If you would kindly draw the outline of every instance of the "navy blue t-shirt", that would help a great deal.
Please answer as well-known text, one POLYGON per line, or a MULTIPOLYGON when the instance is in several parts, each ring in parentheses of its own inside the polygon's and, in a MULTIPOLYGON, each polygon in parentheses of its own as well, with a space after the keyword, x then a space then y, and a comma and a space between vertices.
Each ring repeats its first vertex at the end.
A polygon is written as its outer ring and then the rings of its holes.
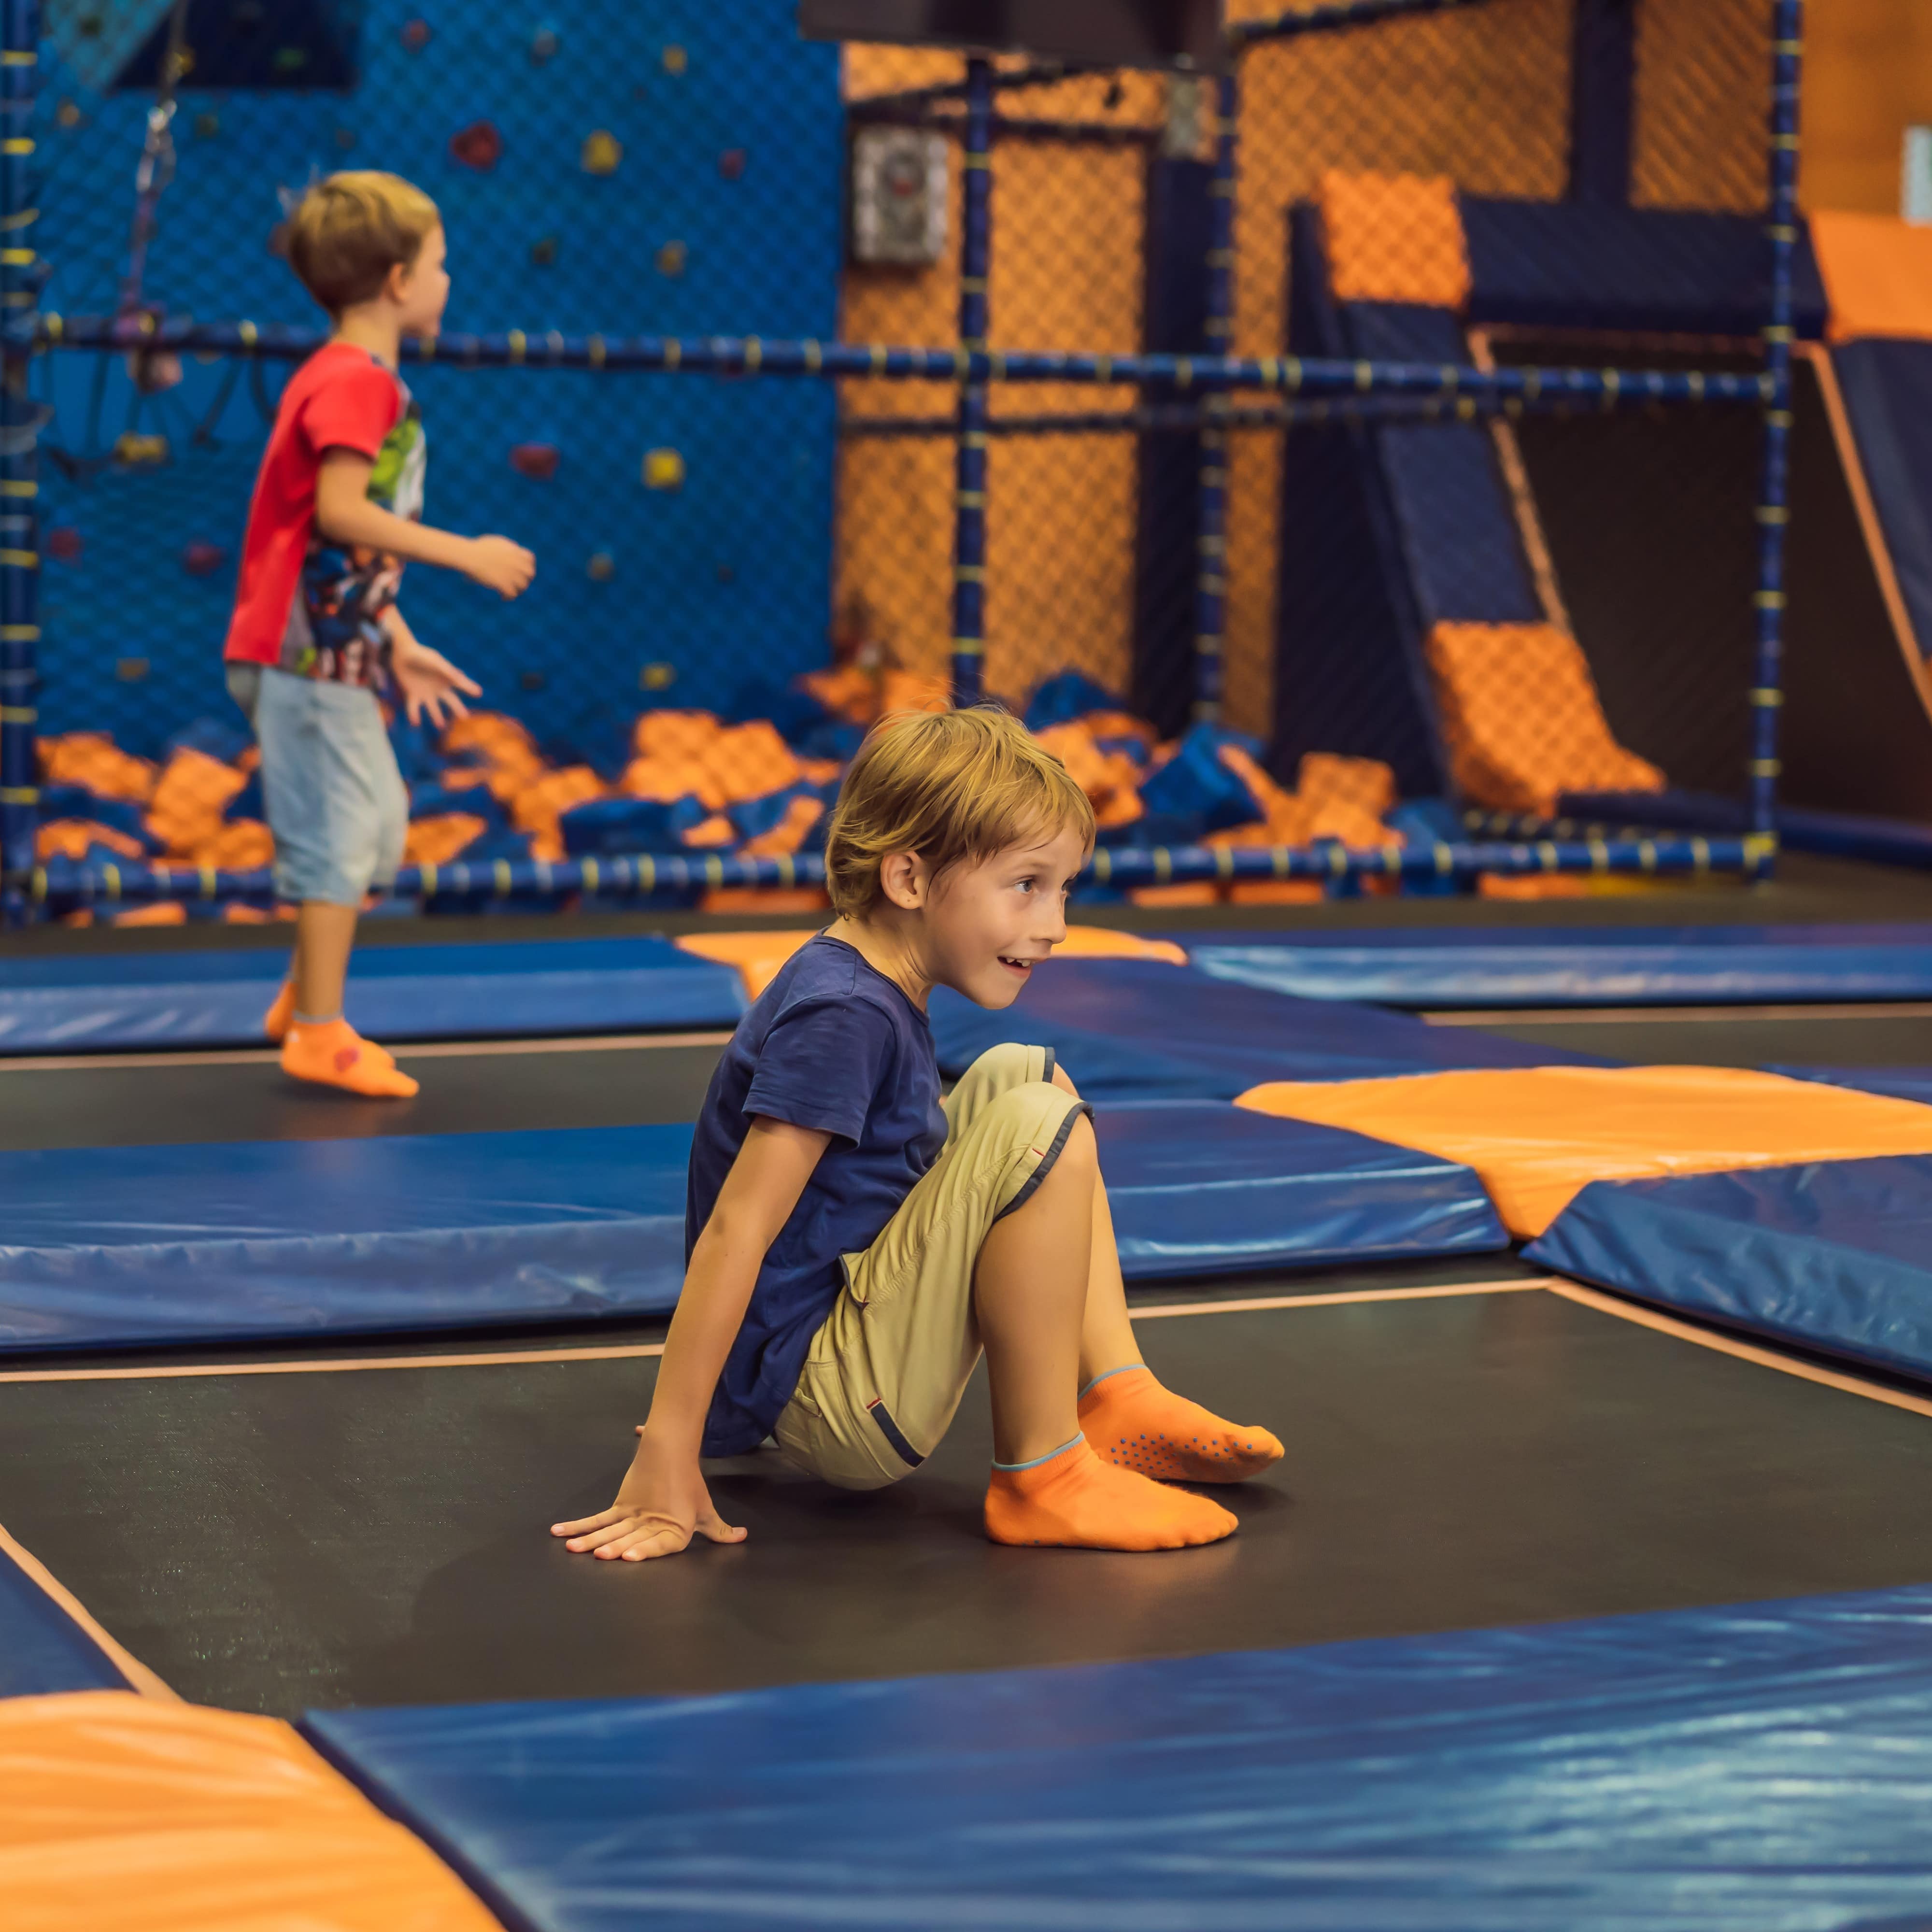
POLYGON ((819 935, 795 953, 740 1022, 712 1077, 694 1136, 687 1195, 686 1263, 757 1114, 832 1136, 802 1195, 768 1252, 710 1406, 702 1448, 706 1456, 737 1455, 762 1442, 793 1394, 813 1336, 829 1314, 844 1283, 840 1256, 868 1249, 943 1149, 946 1131, 934 1051, 926 1017, 902 991, 844 942, 819 935))

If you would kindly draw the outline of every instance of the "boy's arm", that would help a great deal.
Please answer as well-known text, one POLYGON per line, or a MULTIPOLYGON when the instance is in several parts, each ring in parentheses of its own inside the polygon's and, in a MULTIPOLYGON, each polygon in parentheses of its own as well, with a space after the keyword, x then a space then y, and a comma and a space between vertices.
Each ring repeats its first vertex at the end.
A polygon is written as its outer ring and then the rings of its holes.
POLYGON ((682 1291, 668 1336, 648 1420, 639 1430, 636 1455, 611 1508, 587 1518, 553 1525, 553 1534, 568 1538, 570 1550, 637 1560, 680 1552, 698 1532, 716 1541, 742 1541, 746 1532, 724 1524, 712 1506, 698 1465, 705 1420, 718 1380, 742 1323, 766 1252, 797 1204, 831 1136, 762 1117, 755 1118, 692 1252, 682 1291))
POLYGON ((481 695, 481 686, 437 651, 421 644, 396 604, 384 609, 380 620, 391 643, 391 670, 412 725, 426 720, 439 729, 451 718, 467 715, 464 698, 481 695))
POLYGON ((535 560, 530 552, 506 538, 493 535, 471 539, 434 529, 386 509, 367 495, 374 462, 358 452, 337 446, 323 452, 317 480, 315 526, 327 542, 382 551, 400 559, 453 568, 511 598, 526 588, 534 575, 535 560))

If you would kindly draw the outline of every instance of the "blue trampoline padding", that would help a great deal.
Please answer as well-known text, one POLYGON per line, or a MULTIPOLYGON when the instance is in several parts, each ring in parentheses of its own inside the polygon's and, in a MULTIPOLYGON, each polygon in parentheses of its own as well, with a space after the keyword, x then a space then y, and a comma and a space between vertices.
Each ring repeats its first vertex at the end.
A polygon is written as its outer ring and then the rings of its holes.
MULTIPOLYGON (((660 938, 367 946, 357 952, 346 1008, 352 1023, 374 1038, 465 1037, 688 1027, 733 1027, 746 1008, 742 982, 735 971, 684 952, 660 938)), ((154 1046, 260 1045, 262 1018, 286 975, 289 957, 279 949, 16 958, 0 961, 0 1051, 15 1053, 154 1046)))
POLYGON ((1832 350, 1832 363, 1879 520, 1922 657, 1932 657, 1932 342, 1868 338, 1840 345, 1832 350))
POLYGON ((1263 1116, 1219 1102, 1176 1101, 1102 1107, 1095 1120, 1124 1273, 1130 1280, 1215 1274, 1264 1268, 1407 1256, 1498 1252, 1509 1240, 1474 1172, 1455 1162, 1342 1130, 1263 1116))
POLYGON ((660 1312, 674 1306, 681 1286, 688 1126, 656 1125, 322 1141, 58 1150, 0 1154, 0 1349, 82 1348, 401 1330, 660 1312))
POLYGON ((1466 1028, 1436 1028, 1407 1016, 1334 1001, 1300 999, 1157 962, 1114 958, 1066 958, 1041 968, 1012 1008, 987 1012, 944 988, 932 993, 928 1009, 942 1069, 956 1076, 988 1048, 1014 1038, 1050 1046, 1084 1095, 1096 1101, 1160 1098, 1232 1099, 1264 1081, 1340 1081, 1466 1069, 1611 1064, 1598 1058, 1526 1045, 1466 1028))
POLYGON ((1524 1254, 1533 1263, 1690 1314, 1922 1378, 1932 1378, 1932 1156, 1893 1156, 1637 1181, 1590 1183, 1524 1254))
MULTIPOLYGON (((1659 210, 1573 200, 1549 202, 1464 196, 1460 202, 1472 282, 1468 310, 1472 321, 1555 327, 1676 331, 1756 337, 1771 308, 1771 254, 1761 217, 1659 210)), ((1793 265, 1795 321, 1799 335, 1815 339, 1824 332, 1826 298, 1807 226, 1801 224, 1793 265)))
POLYGON ((792 1687, 706 1697, 310 1712, 302 1729, 355 1782, 449 1860, 514 1932, 863 1927, 869 1932, 1796 1932, 1922 1926, 1932 1887, 1932 1588, 1191 1658, 792 1687))
MULTIPOLYGON (((636 1316, 671 1309, 682 1285, 688 1124, 344 1140, 52 1150, 0 1155, 0 1351, 102 1348, 636 1316)), ((1141 1279, 1390 1256, 1484 1252, 1507 1242, 1472 1173, 1450 1162, 1328 1127, 1274 1120, 1216 1102, 1103 1109, 1098 1128, 1125 1273, 1141 1279)))
POLYGON ((93 1641, 92 1638, 0 1547, 0 1698, 99 1689, 126 1690, 130 1688, 124 1676, 93 1641))
POLYGON ((1278 934, 1189 933, 1183 939, 1195 968, 1217 978, 1300 997, 1405 1007, 1483 1008, 1492 1006, 1672 1004, 1743 1004, 1776 1000, 1918 999, 1932 998, 1932 923, 1874 925, 1597 928, 1389 929, 1278 934))

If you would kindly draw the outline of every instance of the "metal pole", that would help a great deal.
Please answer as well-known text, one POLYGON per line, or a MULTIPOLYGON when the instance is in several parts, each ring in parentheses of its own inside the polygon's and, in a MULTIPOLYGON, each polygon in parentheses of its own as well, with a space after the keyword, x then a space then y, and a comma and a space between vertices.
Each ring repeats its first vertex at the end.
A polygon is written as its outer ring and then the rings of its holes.
POLYGON ((1765 333, 1766 374, 1763 475, 1757 517, 1760 530, 1759 584, 1755 601, 1757 631, 1752 707, 1752 752, 1749 766, 1754 877, 1768 876, 1775 859, 1779 712, 1783 703, 1782 664, 1788 501, 1788 452, 1791 424, 1794 253, 1798 236, 1796 200, 1803 0, 1774 0, 1771 9, 1773 48, 1769 162, 1769 231, 1772 273, 1770 315, 1765 333))
MULTIPOLYGON (((983 382, 964 382, 960 386, 957 413, 952 684, 953 704, 962 706, 980 702, 984 691, 986 519, 988 388, 983 382)), ((990 255, 990 158, 993 100, 993 70, 990 59, 976 56, 968 59, 964 138, 958 331, 962 350, 968 356, 985 350, 988 327, 988 280, 990 255)))
MULTIPOLYGON (((1227 398, 1217 394, 1209 398, 1200 436, 1197 497, 1197 560, 1192 716, 1196 722, 1218 723, 1222 709, 1226 581, 1227 398)), ((1210 224, 1204 331, 1210 356, 1225 356, 1231 352, 1234 310, 1234 218, 1238 181, 1239 90, 1235 56, 1231 52, 1228 67, 1216 79, 1216 123, 1214 174, 1210 185, 1210 224)))
POLYGON ((30 236, 35 221, 32 118, 35 97, 40 12, 38 0, 0 0, 0 313, 10 327, 0 368, 0 869, 4 874, 4 910, 7 923, 18 924, 28 915, 23 886, 34 863, 38 802, 34 751, 38 616, 36 418, 28 387, 40 266, 30 236))

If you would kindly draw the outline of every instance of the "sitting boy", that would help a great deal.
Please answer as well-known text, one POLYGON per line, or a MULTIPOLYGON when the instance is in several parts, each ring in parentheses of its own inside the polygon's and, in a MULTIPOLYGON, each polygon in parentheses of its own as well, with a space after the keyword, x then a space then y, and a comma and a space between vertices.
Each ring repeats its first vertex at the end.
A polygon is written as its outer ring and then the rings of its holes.
POLYGON ((1090 805, 1061 764, 1004 713, 977 708, 889 719, 872 734, 848 773, 828 832, 825 865, 836 920, 790 960, 740 1022, 714 1075, 694 1135, 687 1196, 687 1274, 634 1460, 610 1509, 552 1528, 574 1550, 636 1561, 682 1551, 694 1536, 738 1542, 710 1501, 699 1457, 742 1454, 771 1436, 787 1460, 838 1486, 878 1488, 909 1474, 944 1436, 983 1347, 988 1365, 994 1452, 984 1523, 996 1542, 1142 1550, 1214 1542, 1238 1527, 1226 1509, 1164 1482, 1235 1482, 1277 1460, 1282 1445, 1263 1430, 1234 1426, 1165 1389, 1142 1363, 1130 1318, 1088 1108, 1047 1048, 1008 1044, 982 1055, 944 1102, 926 1008, 931 988, 944 984, 988 1009, 1007 1006, 1065 934, 1064 900, 1095 837, 1090 805))
POLYGON ((413 635, 395 602, 406 559, 453 568, 509 599, 527 587, 535 570, 531 553, 500 536, 468 538, 427 528, 421 520, 426 446, 416 406, 395 371, 404 336, 430 340, 437 334, 450 285, 439 212, 427 195, 392 174, 338 173, 308 190, 288 223, 287 256, 307 290, 333 317, 332 336, 291 377, 282 394, 251 502, 226 656, 229 688, 254 727, 260 747, 265 814, 274 840, 276 892, 299 906, 292 976, 264 1021, 290 1076, 364 1094, 408 1098, 418 1088, 382 1048, 361 1039, 342 1014, 346 974, 358 913, 369 887, 391 880, 402 860, 410 807, 377 694, 393 684, 412 722, 460 714, 479 686, 413 635))

